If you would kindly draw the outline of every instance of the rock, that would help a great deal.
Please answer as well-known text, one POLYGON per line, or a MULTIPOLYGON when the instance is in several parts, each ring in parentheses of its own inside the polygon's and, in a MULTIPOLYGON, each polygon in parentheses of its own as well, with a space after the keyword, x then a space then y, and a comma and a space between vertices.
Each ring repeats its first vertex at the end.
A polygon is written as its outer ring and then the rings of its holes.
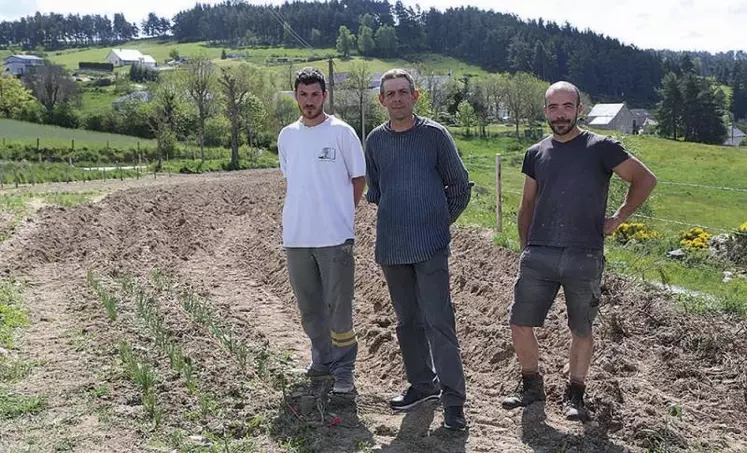
POLYGON ((685 257, 686 253, 683 249, 677 249, 671 251, 667 253, 667 256, 671 258, 681 259, 685 257))
POLYGON ((197 444, 207 446, 212 444, 211 440, 203 436, 197 435, 191 435, 189 438, 191 441, 197 444))

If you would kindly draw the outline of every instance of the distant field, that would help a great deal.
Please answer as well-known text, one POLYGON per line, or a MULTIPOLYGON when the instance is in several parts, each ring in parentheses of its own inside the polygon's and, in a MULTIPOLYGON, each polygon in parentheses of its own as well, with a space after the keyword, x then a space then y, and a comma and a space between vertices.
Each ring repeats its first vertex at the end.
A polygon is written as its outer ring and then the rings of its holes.
POLYGON ((136 147, 139 141, 141 146, 155 146, 155 141, 129 136, 96 132, 78 129, 70 129, 53 126, 36 124, 5 119, 0 119, 0 139, 5 139, 6 143, 36 144, 36 139, 40 138, 40 146, 59 147, 71 145, 71 141, 75 140, 76 147, 97 147, 106 146, 108 141, 110 146, 129 147, 136 147))
MULTIPOLYGON (((352 62, 363 58, 357 56, 344 60, 337 58, 337 51, 333 48, 306 49, 277 47, 263 48, 241 48, 233 49, 229 47, 212 46, 204 42, 190 43, 177 43, 172 41, 155 39, 146 39, 129 42, 115 47, 136 49, 155 58, 160 65, 169 59, 172 50, 176 50, 181 56, 191 56, 204 55, 212 59, 218 64, 230 66, 245 61, 261 66, 269 65, 287 67, 292 63, 296 68, 307 63, 293 60, 311 60, 310 64, 315 64, 327 72, 327 59, 333 56, 337 71, 346 71, 352 62), (220 57, 223 49, 229 54, 238 54, 244 56, 241 60, 227 59, 221 61, 220 57)), ((49 53, 47 58, 72 70, 78 68, 79 61, 103 62, 113 46, 79 49, 72 49, 49 53)), ((430 70, 440 74, 447 74, 450 70, 453 75, 474 74, 483 74, 487 71, 453 58, 435 54, 423 54, 419 62, 430 70)), ((387 60, 366 58, 373 72, 383 72, 394 67, 414 67, 416 63, 409 61, 395 59, 387 60)))

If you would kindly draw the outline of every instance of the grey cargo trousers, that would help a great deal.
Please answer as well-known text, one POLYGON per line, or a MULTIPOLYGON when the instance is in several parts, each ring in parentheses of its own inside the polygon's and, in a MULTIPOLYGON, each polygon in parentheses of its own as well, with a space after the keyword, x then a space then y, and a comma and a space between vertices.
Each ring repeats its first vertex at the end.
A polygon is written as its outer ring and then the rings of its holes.
POLYGON ((338 246, 311 248, 286 248, 289 276, 291 285, 297 300, 303 329, 311 341, 312 369, 323 372, 328 371, 336 378, 351 380, 358 349, 356 334, 353 326, 352 307, 354 288, 354 267, 353 240, 351 239, 338 246))

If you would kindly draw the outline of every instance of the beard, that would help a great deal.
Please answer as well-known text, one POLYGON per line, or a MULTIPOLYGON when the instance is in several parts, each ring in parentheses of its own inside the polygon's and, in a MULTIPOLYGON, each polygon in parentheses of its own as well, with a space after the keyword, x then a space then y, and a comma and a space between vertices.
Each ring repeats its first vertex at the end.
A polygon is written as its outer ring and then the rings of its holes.
POLYGON ((565 120, 547 121, 552 130, 555 135, 561 136, 566 134, 573 130, 577 123, 578 115, 569 120, 565 120))
POLYGON ((309 120, 315 119, 321 115, 324 109, 321 106, 317 107, 308 105, 300 109, 301 113, 303 117, 309 120))

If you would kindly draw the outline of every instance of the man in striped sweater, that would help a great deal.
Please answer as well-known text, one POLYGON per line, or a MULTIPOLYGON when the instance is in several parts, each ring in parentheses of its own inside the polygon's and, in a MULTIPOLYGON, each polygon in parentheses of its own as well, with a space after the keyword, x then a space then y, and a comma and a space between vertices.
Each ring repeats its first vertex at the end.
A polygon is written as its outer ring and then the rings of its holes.
POLYGON ((414 104, 419 96, 409 72, 393 69, 382 75, 379 100, 389 113, 389 121, 373 130, 367 137, 366 156, 367 201, 378 205, 375 259, 382 267, 398 322, 396 330, 409 384, 405 392, 390 401, 393 410, 408 410, 425 401, 441 397, 444 408, 444 428, 462 431, 467 427, 463 409, 466 398, 465 380, 455 325, 454 309, 451 302, 448 263, 451 225, 465 209, 470 199, 471 187, 466 170, 458 154, 454 140, 446 129, 434 121, 413 114, 414 104))

